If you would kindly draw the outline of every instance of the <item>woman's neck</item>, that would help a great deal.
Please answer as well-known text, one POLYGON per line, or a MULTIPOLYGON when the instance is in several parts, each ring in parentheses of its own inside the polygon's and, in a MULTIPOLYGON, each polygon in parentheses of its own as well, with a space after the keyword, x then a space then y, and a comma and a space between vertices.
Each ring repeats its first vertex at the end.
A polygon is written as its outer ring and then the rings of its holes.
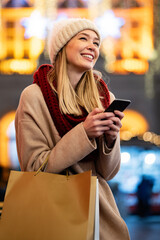
POLYGON ((76 87, 80 80, 83 74, 82 72, 78 73, 79 72, 69 71, 68 69, 68 76, 71 84, 74 90, 76 89, 76 87))

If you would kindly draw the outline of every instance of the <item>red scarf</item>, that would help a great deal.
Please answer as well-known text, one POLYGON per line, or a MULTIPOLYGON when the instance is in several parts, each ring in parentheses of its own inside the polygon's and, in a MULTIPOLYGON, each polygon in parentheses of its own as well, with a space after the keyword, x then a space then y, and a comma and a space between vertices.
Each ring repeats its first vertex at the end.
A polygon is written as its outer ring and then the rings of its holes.
MULTIPOLYGON (((39 67, 39 68, 34 74, 34 79, 33 83, 34 83, 38 84, 41 89, 43 95, 48 108, 54 123, 61 137, 64 135, 74 127, 81 122, 85 120, 86 116, 88 115, 87 111, 83 108, 82 107, 82 112, 83 112, 82 116, 77 116, 66 114, 62 114, 59 108, 59 103, 57 95, 54 93, 47 79, 47 75, 48 71, 54 66, 48 64, 44 64, 39 67)), ((101 96, 103 96, 102 103, 104 108, 108 107, 110 103, 110 98, 109 91, 107 87, 107 86, 103 80, 100 80, 101 85, 102 87, 100 93, 101 96)))

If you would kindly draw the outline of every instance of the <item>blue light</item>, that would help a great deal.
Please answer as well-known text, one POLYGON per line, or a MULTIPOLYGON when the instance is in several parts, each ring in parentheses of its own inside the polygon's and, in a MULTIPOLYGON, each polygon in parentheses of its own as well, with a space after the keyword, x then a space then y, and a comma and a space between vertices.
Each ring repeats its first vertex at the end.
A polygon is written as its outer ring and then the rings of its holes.
POLYGON ((145 164, 150 165, 154 164, 156 160, 156 156, 155 153, 148 153, 147 155, 146 153, 145 160, 145 164))
POLYGON ((38 10, 34 10, 36 11, 33 11, 30 17, 23 18, 21 21, 21 25, 25 28, 25 32, 24 36, 27 40, 28 39, 32 37, 36 37, 40 39, 45 39, 45 38, 47 34, 47 28, 48 20, 46 18, 42 17, 39 11, 38 10))
POLYGON ((117 17, 115 16, 113 11, 109 10, 102 15, 102 16, 95 19, 95 23, 97 26, 103 39, 109 36, 113 37, 114 38, 120 38, 121 36, 120 29, 125 23, 124 19, 119 17, 117 17))
POLYGON ((7 131, 7 135, 9 139, 8 144, 8 155, 10 159, 11 163, 11 167, 14 168, 19 168, 19 163, 18 158, 16 145, 15 132, 15 125, 13 120, 9 125, 7 131))
POLYGON ((121 155, 121 159, 122 163, 123 163, 125 164, 129 162, 131 157, 129 152, 122 152, 121 155))

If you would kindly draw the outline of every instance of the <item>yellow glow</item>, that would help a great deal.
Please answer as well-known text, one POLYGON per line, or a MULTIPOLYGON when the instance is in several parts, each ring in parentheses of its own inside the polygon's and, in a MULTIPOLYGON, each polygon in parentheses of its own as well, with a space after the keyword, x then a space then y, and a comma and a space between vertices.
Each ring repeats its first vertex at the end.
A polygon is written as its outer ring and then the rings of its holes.
POLYGON ((147 72, 149 67, 148 61, 152 56, 154 48, 153 43, 153 1, 146 3, 146 1, 142 0, 144 3, 144 7, 133 8, 127 9, 119 9, 121 8, 112 9, 116 17, 122 18, 125 20, 125 24, 121 29, 121 36, 118 40, 110 37, 108 37, 102 42, 102 46, 101 51, 105 57, 106 63, 106 67, 105 65, 107 71, 113 73, 126 74, 130 72, 137 74, 143 74, 147 72), (113 55, 116 58, 113 61, 113 55))
POLYGON ((39 39, 36 37, 25 39, 24 36, 25 30, 21 23, 21 19, 26 17, 30 17, 35 8, 2 8, 1 11, 2 26, 0 29, 0 72, 6 74, 18 73, 21 74, 32 74, 37 67, 37 62, 40 55, 44 49, 44 40, 39 39))
POLYGON ((145 141, 151 141, 152 137, 152 133, 150 132, 146 132, 145 134, 144 132, 143 139, 145 141))
POLYGON ((144 116, 137 112, 133 110, 125 110, 124 115, 125 113, 125 117, 122 120, 122 127, 120 131, 120 136, 122 140, 127 140, 131 139, 131 138, 139 135, 143 135, 148 129, 149 128, 147 120, 144 117, 144 116))
POLYGON ((130 72, 143 73, 148 70, 148 62, 144 61, 145 60, 135 59, 134 58, 130 59, 122 60, 121 63, 123 65, 121 65, 123 69, 130 72))
POLYGON ((153 140, 153 143, 156 145, 160 145, 160 136, 155 136, 153 140))
POLYGON ((149 66, 148 62, 144 60, 131 58, 131 59, 116 60, 116 61, 108 63, 106 66, 106 67, 109 72, 113 72, 116 71, 118 73, 125 74, 131 72, 133 72, 137 74, 143 74, 148 70, 149 66))
POLYGON ((87 8, 74 8, 74 11, 73 8, 61 8, 57 10, 57 14, 64 14, 64 13, 69 17, 75 18, 78 17, 85 18, 89 18, 90 14, 89 9, 87 8))
POLYGON ((29 49, 28 47, 29 53, 29 58, 32 59, 37 59, 42 52, 44 48, 44 41, 37 39, 39 38, 33 37, 32 37, 29 42, 29 49))
POLYGON ((133 136, 131 132, 129 131, 121 131, 120 133, 120 137, 122 140, 129 141, 133 136))
POLYGON ((19 73, 22 74, 32 74, 34 70, 35 70, 37 66, 37 62, 33 60, 25 59, 15 60, 17 59, 11 59, 9 60, 5 60, 1 63, 0 67, 0 71, 5 74, 19 73))
POLYGON ((154 144, 159 147, 160 147, 160 135, 155 134, 157 133, 147 131, 147 133, 146 131, 143 135, 139 136, 138 137, 139 141, 140 140, 154 144))
POLYGON ((3 45, 4 40, 5 42, 5 37, 4 32, 1 26, 0 29, 0 59, 4 59, 7 55, 7 50, 6 46, 3 45))
POLYGON ((7 134, 7 130, 10 123, 14 120, 15 116, 15 112, 13 111, 11 112, 10 112, 3 116, 0 120, 0 165, 4 167, 9 167, 11 165, 10 160, 8 154, 8 139, 9 141, 7 134))
POLYGON ((1 11, 2 22, 3 20, 4 19, 8 19, 8 21, 12 21, 14 19, 15 21, 20 19, 21 18, 30 16, 31 14, 35 9, 35 8, 30 7, 28 8, 2 8, 1 11))
POLYGON ((14 50, 15 48, 14 54, 13 54, 15 59, 20 59, 24 57, 24 51, 23 42, 21 40, 17 39, 14 41, 14 50))

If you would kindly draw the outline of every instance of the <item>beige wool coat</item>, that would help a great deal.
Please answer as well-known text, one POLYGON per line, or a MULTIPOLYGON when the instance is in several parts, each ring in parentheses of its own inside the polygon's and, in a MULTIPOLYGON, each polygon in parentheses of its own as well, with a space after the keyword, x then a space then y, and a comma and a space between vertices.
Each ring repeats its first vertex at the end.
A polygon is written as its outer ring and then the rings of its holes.
MULTIPOLYGON (((61 138, 53 122, 39 86, 36 84, 32 84, 23 90, 17 110, 15 119, 16 139, 18 155, 21 168, 24 171, 35 171, 40 167, 47 156, 50 153, 49 159, 44 171, 55 173, 61 173, 64 169, 69 168, 71 174, 80 173, 88 170, 92 170, 92 174, 97 176, 99 180, 99 190, 100 212, 100 240, 130 240, 127 227, 120 215, 111 191, 107 183, 107 181, 113 178, 120 168, 120 141, 118 136, 113 149, 108 149, 104 141, 103 137, 90 141, 87 136, 82 123, 79 124, 61 138), (89 155, 86 161, 85 157, 89 155)), ((113 100, 113 96, 111 93, 111 101, 113 100)))

